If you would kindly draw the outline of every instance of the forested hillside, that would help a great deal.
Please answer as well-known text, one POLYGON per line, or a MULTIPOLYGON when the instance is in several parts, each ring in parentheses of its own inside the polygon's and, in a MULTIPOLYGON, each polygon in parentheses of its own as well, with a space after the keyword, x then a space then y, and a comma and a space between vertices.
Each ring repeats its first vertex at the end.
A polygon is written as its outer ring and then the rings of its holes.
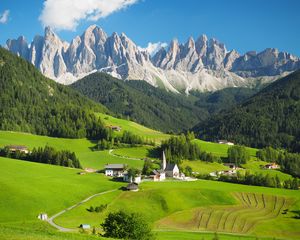
POLYGON ((212 113, 216 113, 222 109, 229 108, 253 95, 257 90, 241 88, 234 88, 221 90, 214 93, 208 93, 192 92, 189 97, 184 94, 177 94, 171 93, 159 88, 154 87, 144 81, 122 81, 104 73, 94 73, 73 84, 72 87, 94 100, 101 103, 117 115, 121 117, 128 117, 134 121, 149 127, 157 129, 166 132, 172 131, 179 132, 189 129, 201 120, 207 119, 212 113))
POLYGON ((207 117, 207 112, 197 108, 189 98, 183 95, 169 93, 164 90, 156 88, 143 81, 127 81, 125 82, 103 73, 94 73, 71 85, 78 91, 94 100, 103 104, 109 109, 117 115, 125 117, 130 117, 130 119, 149 127, 164 131, 172 131, 176 132, 190 128, 194 124, 198 121, 207 117))
POLYGON ((98 138, 103 133, 104 127, 100 120, 96 118, 94 112, 107 112, 107 109, 100 104, 97 104, 73 90, 65 86, 58 84, 51 80, 44 77, 33 65, 0 47, 0 87, 1 91, 0 100, 0 130, 6 130, 23 131, 43 135, 77 138, 81 137, 98 138))
POLYGON ((300 71, 297 71, 277 81, 265 88, 245 102, 229 111, 224 111, 220 114, 212 116, 208 121, 203 121, 193 128, 200 138, 209 140, 226 139, 254 147, 259 147, 270 146, 286 148, 290 150, 300 152, 300 71))

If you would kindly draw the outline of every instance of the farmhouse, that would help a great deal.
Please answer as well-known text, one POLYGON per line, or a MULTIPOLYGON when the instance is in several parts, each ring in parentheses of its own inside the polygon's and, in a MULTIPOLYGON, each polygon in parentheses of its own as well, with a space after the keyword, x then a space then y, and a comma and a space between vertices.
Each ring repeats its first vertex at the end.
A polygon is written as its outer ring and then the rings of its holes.
POLYGON ((119 126, 113 126, 111 125, 108 127, 114 131, 120 132, 122 128, 119 126))
POLYGON ((266 169, 279 169, 280 167, 278 164, 274 163, 271 163, 267 164, 263 167, 266 169))
POLYGON ((43 221, 47 221, 48 219, 48 217, 46 213, 42 213, 38 215, 38 219, 42 220, 43 221))
POLYGON ((229 167, 231 169, 235 169, 233 170, 237 169, 237 167, 234 163, 225 163, 222 165, 229 167))
POLYGON ((26 146, 20 145, 11 145, 4 147, 6 148, 11 152, 18 152, 16 151, 23 153, 28 154, 29 152, 28 148, 26 146))
POLYGON ((218 140, 219 145, 220 144, 223 144, 232 146, 235 144, 232 142, 230 142, 226 140, 218 140))
POLYGON ((105 167, 105 174, 106 176, 117 177, 122 177, 124 176, 125 166, 126 168, 125 164, 107 164, 105 167))
POLYGON ((166 178, 166 173, 162 170, 153 170, 151 175, 149 176, 154 179, 152 180, 154 181, 164 181, 166 178))

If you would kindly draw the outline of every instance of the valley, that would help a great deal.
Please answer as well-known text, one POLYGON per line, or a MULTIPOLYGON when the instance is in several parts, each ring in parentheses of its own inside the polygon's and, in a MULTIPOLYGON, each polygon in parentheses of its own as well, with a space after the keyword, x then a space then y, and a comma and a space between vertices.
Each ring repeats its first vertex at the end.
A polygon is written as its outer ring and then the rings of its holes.
POLYGON ((15 1, 1 0, 0 8, 0 240, 241 240, 300 240, 300 69, 299 44, 300 2, 291 0, 281 1, 246 1, 152 0, 75 0, 15 1))

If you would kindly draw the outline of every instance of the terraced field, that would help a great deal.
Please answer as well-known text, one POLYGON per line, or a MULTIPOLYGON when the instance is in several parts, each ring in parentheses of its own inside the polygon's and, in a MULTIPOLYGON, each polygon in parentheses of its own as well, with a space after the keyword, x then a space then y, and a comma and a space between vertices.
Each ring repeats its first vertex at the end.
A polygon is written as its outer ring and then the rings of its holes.
POLYGON ((292 202, 291 200, 284 197, 253 193, 233 193, 234 197, 240 202, 240 205, 227 207, 221 206, 214 206, 206 208, 198 208, 173 214, 161 220, 157 224, 157 226, 162 229, 186 229, 203 231, 222 232, 245 234, 250 233, 253 228, 260 222, 276 218, 282 211, 282 210, 287 208, 292 202))

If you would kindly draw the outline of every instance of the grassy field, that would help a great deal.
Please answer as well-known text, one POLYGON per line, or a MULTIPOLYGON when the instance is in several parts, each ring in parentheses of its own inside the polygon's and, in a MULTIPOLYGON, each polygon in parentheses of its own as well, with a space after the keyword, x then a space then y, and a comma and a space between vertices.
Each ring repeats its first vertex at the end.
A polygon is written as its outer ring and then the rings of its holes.
MULTIPOLYGON (((96 197, 56 218, 54 222, 65 227, 76 228, 83 222, 97 227, 108 213, 113 211, 122 210, 141 213, 155 228, 158 240, 181 239, 213 239, 213 233, 206 233, 202 231, 219 232, 219 239, 254 239, 255 235, 287 239, 300 239, 299 221, 294 218, 293 210, 300 210, 300 191, 248 186, 219 182, 201 180, 194 182, 180 182, 176 181, 156 183, 152 182, 144 182, 141 186, 139 192, 126 192, 119 190, 96 197), (102 204, 108 204, 107 209, 101 213, 92 213, 86 210, 91 206, 95 207, 102 204), (281 214, 286 207, 290 210, 286 215, 281 214), (227 235, 233 233, 238 235, 227 235)), ((0 158, 0 238, 12 240, 27 238, 32 240, 65 239, 83 240, 95 237, 78 234, 65 234, 57 232, 36 219, 37 215, 41 212, 47 212, 50 216, 80 201, 93 194, 113 189, 118 189, 125 184, 110 181, 102 174, 93 173, 84 175, 77 174, 80 170, 3 158, 0 158)), ((111 156, 108 151, 93 151, 94 143, 86 139, 62 139, 21 133, 0 131, 0 147, 12 144, 22 144, 30 148, 49 145, 59 149, 67 149, 75 152, 83 166, 96 169, 102 169, 106 163, 125 163, 132 167, 142 168, 143 160, 130 160, 120 156, 124 156, 135 158, 142 158, 151 156, 152 147, 143 147, 116 149, 112 152, 118 156, 111 156)), ((217 163, 207 163, 200 161, 183 161, 183 166, 189 165, 196 171, 200 173, 207 173, 227 168, 217 163)), ((280 175, 280 178, 288 178, 289 175, 273 170, 263 170, 259 168, 264 162, 254 161, 256 149, 249 149, 252 159, 244 167, 253 171, 280 175)), ((200 145, 201 149, 223 157, 227 156, 228 146, 195 140, 200 145)), ((155 138, 161 140, 159 133, 155 138)))
MULTIPOLYGON (((102 221, 106 214, 112 211, 122 210, 139 212, 154 224, 156 230, 158 230, 158 239, 179 239, 183 234, 187 240, 189 235, 202 236, 196 233, 186 233, 186 231, 196 231, 224 232, 242 234, 249 234, 253 236, 259 234, 263 236, 287 238, 296 239, 300 237, 300 232, 297 228, 300 220, 294 219, 292 213, 285 215, 281 214, 283 209, 295 210, 299 208, 300 194, 298 191, 249 186, 243 186, 235 184, 200 180, 195 182, 165 182, 159 183, 147 182, 143 183, 139 192, 117 192, 111 193, 105 196, 100 196, 85 204, 57 218, 56 222, 64 226, 71 227, 77 226, 80 221, 84 221, 94 225, 98 224, 102 221), (108 204, 107 210, 100 214, 88 212, 86 209, 95 205, 108 204), (290 231, 284 231, 280 228, 272 230, 273 221, 279 225, 282 224, 290 231), (162 231, 172 231, 170 235, 162 231)), ((228 235, 224 235, 224 239, 228 239, 228 235)))
POLYGON ((219 163, 213 163, 201 161, 194 161, 184 160, 182 164, 182 167, 190 166, 192 168, 193 172, 196 172, 200 174, 208 174, 212 172, 218 171, 227 170, 230 168, 219 163))
POLYGON ((127 164, 133 167, 142 168, 143 164, 143 161, 139 161, 126 159, 109 155, 108 150, 104 151, 93 151, 92 149, 96 144, 86 139, 70 139, 56 138, 41 136, 25 133, 0 131, 0 147, 8 145, 25 145, 31 149, 35 147, 43 147, 47 145, 51 146, 59 150, 67 150, 74 151, 79 159, 83 167, 86 168, 103 169, 105 164, 110 163, 120 163, 127 164))
POLYGON ((33 221, 28 223, 21 223, 17 225, 0 224, 0 239, 11 240, 25 240, 23 239, 30 240, 91 240, 95 239, 102 240, 110 240, 107 238, 103 238, 98 236, 94 236, 89 234, 67 233, 59 232, 52 228, 48 223, 44 222, 37 221, 33 221))
POLYGON ((35 220, 40 212, 45 212, 49 215, 56 213, 76 203, 93 194, 112 189, 118 188, 124 184, 110 181, 104 175, 95 173, 83 175, 78 174, 79 170, 44 164, 35 163, 23 161, 4 158, 0 158, 0 200, 0 223, 17 222, 23 222, 35 220))
POLYGON ((160 132, 143 126, 134 122, 122 119, 120 119, 101 113, 96 114, 99 115, 106 125, 120 126, 122 128, 121 133, 124 131, 129 131, 133 133, 141 136, 147 139, 152 140, 157 143, 159 143, 163 140, 169 139, 170 135, 166 134, 160 132))
MULTIPOLYGON (((215 155, 222 157, 227 157, 227 152, 229 147, 232 147, 230 146, 225 144, 221 144, 217 143, 203 141, 203 140, 196 139, 193 141, 199 145, 201 150, 205 150, 204 151, 213 153, 215 155)), ((252 159, 256 158, 256 155, 257 149, 253 148, 246 147, 252 159)))

